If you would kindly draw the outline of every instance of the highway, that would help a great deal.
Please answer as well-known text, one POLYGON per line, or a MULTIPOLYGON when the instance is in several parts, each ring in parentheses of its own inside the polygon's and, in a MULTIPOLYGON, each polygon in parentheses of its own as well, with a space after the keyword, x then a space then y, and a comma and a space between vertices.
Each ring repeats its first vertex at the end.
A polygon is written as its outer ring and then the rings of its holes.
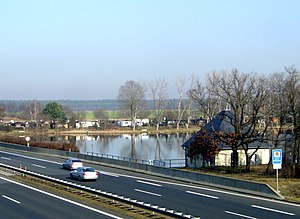
POLYGON ((4 177, 0 177, 0 213, 1 211, 0 219, 10 219, 12 218, 17 219, 40 218, 55 219, 59 218, 70 219, 79 218, 83 216, 88 219, 100 218, 102 219, 113 218, 120 219, 122 218, 108 213, 67 199, 35 188, 30 186, 23 185, 20 183, 7 179, 4 177))
MULTIPOLYGON (((120 169, 105 166, 86 163, 86 165, 91 166, 100 171, 100 175, 98 181, 77 182, 94 188, 99 189, 116 194, 164 207, 195 216, 203 218, 251 218, 253 219, 258 218, 271 219, 278 218, 282 219, 289 218, 300 218, 300 205, 274 200, 246 195, 219 189, 181 182, 176 180, 168 179, 120 169)), ((33 171, 65 180, 76 181, 69 179, 69 171, 62 169, 61 165, 64 159, 60 158, 37 154, 30 153, 26 153, 22 151, 12 151, 8 149, 0 148, 0 162, 15 166, 21 166, 33 171)))

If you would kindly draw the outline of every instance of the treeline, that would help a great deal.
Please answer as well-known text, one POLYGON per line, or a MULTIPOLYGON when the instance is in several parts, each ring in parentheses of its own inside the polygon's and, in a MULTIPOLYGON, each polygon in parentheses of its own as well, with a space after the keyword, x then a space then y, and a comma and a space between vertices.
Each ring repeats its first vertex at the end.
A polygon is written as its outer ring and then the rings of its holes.
MULTIPOLYGON (((118 100, 116 99, 106 99, 102 100, 37 100, 41 105, 43 107, 47 105, 50 102, 54 101, 58 103, 64 107, 67 107, 74 111, 93 111, 98 109, 109 110, 117 110, 119 109, 118 100)), ((7 113, 17 113, 23 111, 24 111, 29 102, 30 103, 34 100, 0 100, 0 105, 2 105, 6 106, 6 109, 5 109, 7 113)), ((170 104, 170 109, 175 109, 176 105, 176 99, 171 99, 173 100, 169 100, 170 104)), ((147 100, 146 105, 148 109, 152 109, 153 108, 153 104, 151 100, 147 100)))

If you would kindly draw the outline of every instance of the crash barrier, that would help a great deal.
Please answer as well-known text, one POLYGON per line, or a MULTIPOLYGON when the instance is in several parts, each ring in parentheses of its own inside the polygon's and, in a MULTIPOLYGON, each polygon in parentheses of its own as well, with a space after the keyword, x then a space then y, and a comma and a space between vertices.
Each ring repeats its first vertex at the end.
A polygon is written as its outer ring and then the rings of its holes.
POLYGON ((166 215, 176 218, 183 218, 200 219, 200 217, 195 217, 191 215, 180 212, 174 210, 161 207, 133 199, 108 192, 107 192, 103 190, 93 188, 79 184, 69 181, 60 179, 42 174, 33 172, 29 170, 26 167, 25 169, 1 163, 0 162, 0 167, 1 167, 22 173, 22 174, 26 174, 46 180, 70 187, 71 187, 85 191, 94 194, 99 195, 116 200, 127 203, 131 205, 139 207, 150 210, 154 212, 160 213, 166 215))
POLYGON ((62 156, 79 158, 84 160, 98 162, 109 165, 116 166, 120 168, 129 168, 136 171, 138 170, 146 173, 151 174, 159 175, 165 177, 170 177, 175 178, 179 180, 220 188, 255 195, 271 198, 278 199, 283 199, 283 197, 267 184, 248 181, 224 177, 220 176, 216 176, 194 172, 190 172, 178 169, 168 168, 163 167, 137 163, 120 160, 106 158, 82 154, 75 152, 46 149, 34 147, 27 147, 25 146, 7 143, 1 143, 0 146, 7 147, 15 149, 28 151, 62 156))

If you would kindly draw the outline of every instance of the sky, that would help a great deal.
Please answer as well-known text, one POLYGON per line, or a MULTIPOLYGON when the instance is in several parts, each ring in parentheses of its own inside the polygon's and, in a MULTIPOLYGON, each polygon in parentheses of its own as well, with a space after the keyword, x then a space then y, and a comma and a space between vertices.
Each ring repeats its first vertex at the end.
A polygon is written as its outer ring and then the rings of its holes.
POLYGON ((300 1, 296 0, 234 0, 96 0, 0 0, 0 100, 56 100, 60 99, 89 100, 116 99, 120 86, 131 80, 148 83, 155 80, 164 79, 168 82, 168 97, 177 98, 176 81, 178 77, 191 80, 193 74, 205 81, 206 75, 214 71, 229 71, 234 68, 245 73, 255 72, 259 74, 267 74, 284 71, 284 67, 293 65, 300 69, 300 1))

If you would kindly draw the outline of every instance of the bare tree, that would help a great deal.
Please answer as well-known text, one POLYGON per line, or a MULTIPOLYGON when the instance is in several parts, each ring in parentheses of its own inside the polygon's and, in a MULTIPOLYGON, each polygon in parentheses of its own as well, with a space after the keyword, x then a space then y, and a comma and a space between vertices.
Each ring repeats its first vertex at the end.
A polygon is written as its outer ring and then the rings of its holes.
POLYGON ((37 121, 37 117, 41 110, 41 104, 36 100, 32 101, 34 102, 30 102, 26 104, 26 112, 29 116, 31 121, 37 121))
POLYGON ((96 111, 95 109, 93 113, 95 118, 101 120, 107 120, 108 118, 108 114, 106 110, 102 109, 97 109, 96 111))
POLYGON ((78 111, 74 112, 74 118, 79 121, 81 121, 85 119, 86 119, 86 112, 85 111, 77 110, 78 111))
MULTIPOLYGON (((248 155, 249 145, 255 142, 262 142, 266 131, 266 127, 262 133, 258 133, 256 128, 258 119, 260 118, 260 112, 268 96, 266 81, 262 78, 258 79, 256 75, 239 73, 237 69, 233 69, 230 74, 224 72, 220 75, 213 74, 209 79, 213 94, 218 97, 225 103, 226 103, 232 112, 232 117, 229 119, 234 129, 234 133, 224 133, 219 136, 222 142, 232 148, 232 170, 236 173, 238 166, 238 150, 242 148, 245 152, 246 158, 246 170, 250 171, 250 160, 254 153, 248 155)), ((261 145, 257 144, 255 153, 261 145)))
POLYGON ((136 128, 136 124, 137 114, 140 109, 142 109, 145 99, 146 87, 141 83, 134 81, 127 81, 125 84, 120 87, 118 96, 117 98, 121 107, 122 108, 130 111, 130 113, 132 124, 133 130, 134 132, 136 128))
POLYGON ((198 107, 200 111, 208 121, 212 119, 220 110, 220 103, 219 98, 213 95, 213 92, 210 91, 212 90, 208 85, 204 85, 200 82, 198 78, 192 81, 194 82, 192 86, 188 93, 189 96, 198 107))
POLYGON ((94 117, 98 120, 100 127, 105 128, 107 127, 108 115, 107 111, 103 109, 96 109, 98 110, 94 110, 94 117))
POLYGON ((0 119, 4 119, 3 118, 5 115, 6 106, 4 104, 0 104, 0 119))
POLYGON ((167 105, 167 84, 165 80, 166 79, 158 79, 148 83, 149 88, 151 97, 153 102, 153 110, 156 128, 156 130, 158 130, 160 124, 163 119, 164 113, 166 109, 167 105))
POLYGON ((186 80, 182 77, 180 77, 178 76, 176 80, 176 85, 178 94, 177 107, 176 105, 177 110, 177 114, 176 129, 179 130, 179 127, 185 112, 186 112, 188 106, 188 102, 185 96, 186 93, 185 88, 186 84, 186 80))
MULTIPOLYGON (((270 77, 269 83, 270 89, 270 94, 269 99, 266 104, 265 109, 263 121, 264 123, 266 122, 270 124, 270 132, 267 137, 269 141, 273 143, 274 148, 278 148, 284 139, 282 137, 284 124, 284 120, 279 118, 285 118, 287 114, 287 109, 285 104, 285 98, 283 94, 284 92, 285 82, 284 73, 273 73, 270 77)), ((270 169, 272 162, 272 154, 270 154, 268 165, 266 171, 268 173, 270 169)))
POLYGON ((286 67, 285 69, 288 75, 287 76, 286 83, 284 91, 284 95, 286 102, 286 106, 288 109, 288 115, 292 117, 293 121, 294 135, 294 139, 292 153, 292 160, 294 164, 298 162, 299 162, 300 155, 299 142, 298 133, 295 133, 295 129, 297 126, 299 122, 298 120, 298 116, 300 108, 300 75, 296 68, 293 66, 289 67, 286 67))

